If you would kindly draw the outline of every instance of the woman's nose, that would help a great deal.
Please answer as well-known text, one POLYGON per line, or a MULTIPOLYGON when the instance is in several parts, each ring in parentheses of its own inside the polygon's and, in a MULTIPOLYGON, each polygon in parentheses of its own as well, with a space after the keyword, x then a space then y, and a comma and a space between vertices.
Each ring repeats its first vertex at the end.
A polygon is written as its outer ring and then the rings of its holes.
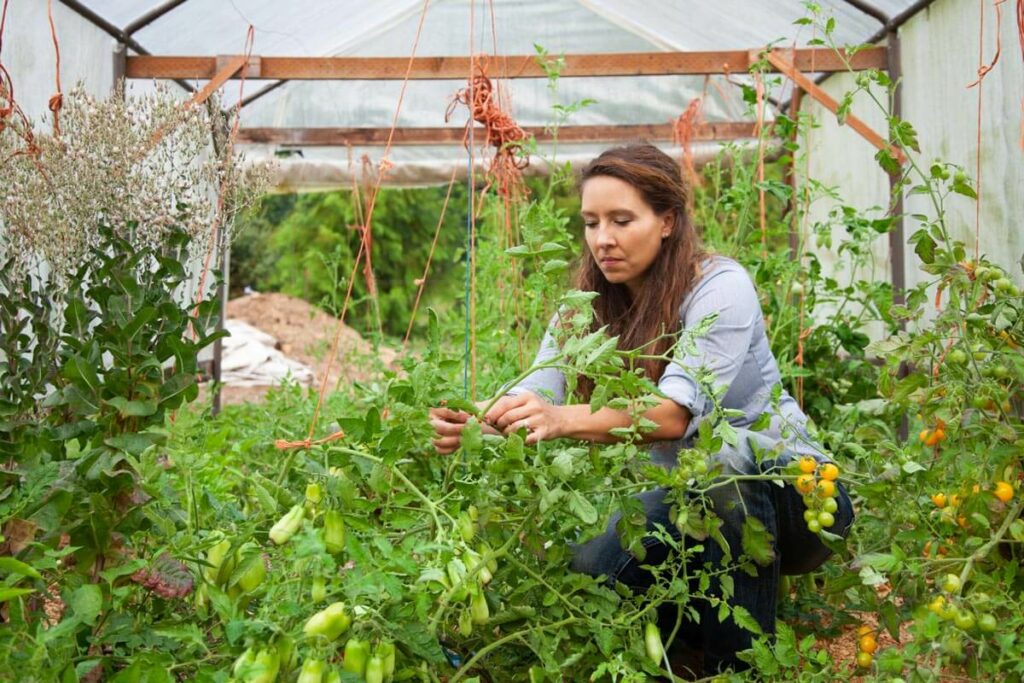
POLYGON ((614 235, 609 225, 605 223, 600 223, 597 229, 597 242, 598 246, 606 247, 615 245, 614 235))

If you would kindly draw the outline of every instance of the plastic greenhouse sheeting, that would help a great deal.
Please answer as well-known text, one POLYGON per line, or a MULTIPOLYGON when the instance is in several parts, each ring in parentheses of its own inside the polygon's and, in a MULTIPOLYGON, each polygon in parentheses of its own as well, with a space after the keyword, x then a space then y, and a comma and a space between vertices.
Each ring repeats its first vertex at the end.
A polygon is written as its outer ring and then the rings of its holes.
MULTIPOLYGON (((753 49, 768 45, 801 46, 817 36, 810 27, 793 24, 807 13, 804 0, 487 0, 431 0, 427 7, 416 56, 485 54, 531 55, 538 45, 551 54, 753 49)), ((253 54, 269 56, 410 56, 425 3, 421 0, 306 0, 290 3, 266 0, 187 0, 132 35, 153 55, 218 55, 243 53, 247 26, 255 27, 253 54)), ((705 97, 702 113, 706 121, 750 120, 750 113, 736 84, 747 81, 744 73, 728 76, 689 76, 562 78, 553 89, 544 79, 500 80, 504 100, 520 125, 546 125, 554 119, 553 105, 596 100, 569 118, 568 125, 666 124, 676 119, 695 97, 705 97)), ((291 81, 276 87, 243 108, 242 127, 390 127, 402 87, 401 81, 291 81)), ((363 154, 378 162, 383 148, 308 147, 281 163, 283 184, 293 189, 320 189, 349 184, 363 154)), ((396 122, 399 127, 463 127, 468 117, 467 107, 459 105, 447 123, 445 113, 464 80, 410 81, 396 122)), ((453 164, 466 165, 467 153, 460 145, 395 147, 388 158, 396 165, 389 181, 407 184, 447 181, 453 164)), ((861 44, 883 27, 879 21, 842 0, 820 0, 818 4, 836 19, 835 38, 839 44, 861 44)), ((84 4, 114 25, 125 26, 165 3, 152 0, 85 0, 84 4)), ((587 159, 604 145, 560 145, 558 160, 587 159)), ((912 5, 914 0, 873 0, 873 5, 893 16, 912 5)), ((274 145, 245 145, 245 154, 257 158, 283 152, 274 145)), ((240 93, 237 80, 225 86, 224 104, 234 104, 240 93)), ((247 96, 267 88, 271 82, 250 80, 243 85, 247 96)), ((784 82, 772 93, 778 101, 788 100, 791 86, 784 82)), ((502 71, 492 64, 488 75, 499 80, 502 71)), ((713 145, 698 145, 697 153, 711 151, 713 145)), ((486 151, 477 151, 476 158, 487 158, 486 151)))

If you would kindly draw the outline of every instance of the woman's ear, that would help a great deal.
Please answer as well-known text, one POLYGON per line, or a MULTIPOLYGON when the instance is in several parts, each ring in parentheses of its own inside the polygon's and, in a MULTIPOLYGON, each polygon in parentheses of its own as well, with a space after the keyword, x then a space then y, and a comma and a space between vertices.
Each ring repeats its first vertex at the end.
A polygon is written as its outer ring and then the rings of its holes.
POLYGON ((662 217, 662 221, 661 238, 664 239, 670 235, 673 229, 675 222, 675 215, 673 211, 667 211, 662 217))

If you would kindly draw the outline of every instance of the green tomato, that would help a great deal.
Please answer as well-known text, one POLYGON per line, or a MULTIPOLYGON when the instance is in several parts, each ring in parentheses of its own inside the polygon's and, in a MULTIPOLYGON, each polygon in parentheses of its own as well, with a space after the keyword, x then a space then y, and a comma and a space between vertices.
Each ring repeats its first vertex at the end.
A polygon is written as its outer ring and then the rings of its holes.
POLYGON ((959 635, 953 634, 949 634, 942 641, 942 650, 953 659, 957 661, 961 660, 963 656, 963 649, 962 642, 959 635))
POLYGON ((822 511, 817 515, 817 520, 821 527, 826 528, 832 527, 834 525, 835 521, 834 515, 830 512, 822 511))
POLYGON ((817 511, 810 509, 804 511, 803 515, 805 522, 809 522, 813 520, 817 519, 817 511))
POLYGON ((478 589, 472 596, 470 606, 470 611, 473 623, 479 625, 486 624, 489 619, 489 607, 482 589, 478 589))
POLYGON ((376 653, 381 659, 383 663, 383 671, 385 680, 390 680, 394 674, 396 665, 396 648, 393 642, 389 641, 381 641, 376 648, 376 653))
POLYGON ((971 612, 965 609, 961 609, 957 614, 954 620, 955 625, 962 630, 967 631, 971 630, 975 624, 975 617, 971 612))
POLYGON ((645 625, 644 634, 645 651, 649 659, 656 664, 661 665, 664 655, 664 648, 660 631, 656 623, 648 621, 645 625))
POLYGON ((384 683, 384 665, 381 657, 374 655, 368 660, 365 672, 364 677, 366 683, 384 683))
POLYGON ((343 671, 363 676, 365 672, 370 650, 369 642, 351 637, 347 642, 344 649, 344 657, 342 667, 343 671))
POLYGON ((270 538, 276 545, 282 545, 288 541, 301 528, 305 513, 303 506, 299 505, 295 505, 272 527, 269 533, 270 538))
POLYGON ((333 640, 337 638, 348 629, 351 623, 351 618, 347 613, 343 602, 336 602, 310 616, 303 628, 304 634, 309 637, 323 636, 328 640, 333 640))
POLYGON ((326 549, 331 555, 336 555, 344 550, 346 533, 344 521, 340 511, 335 510, 327 510, 324 515, 323 537, 326 549))
POLYGON ((324 668, 324 661, 317 659, 307 659, 304 662, 296 683, 322 683, 324 668))
POLYGON ((823 501, 822 505, 822 509, 826 512, 834 514, 838 508, 838 503, 835 498, 828 498, 823 501))
POLYGON ((994 633, 997 627, 997 621, 994 615, 988 613, 984 613, 978 617, 978 629, 984 633, 994 633))
POLYGON ((961 585, 961 582, 959 576, 955 574, 948 573, 943 577, 941 585, 943 591, 949 593, 953 593, 957 592, 961 585))
POLYGON ((967 360, 967 353, 961 349, 954 349, 947 355, 947 359, 951 364, 961 365, 965 364, 967 360))
POLYGON ((808 522, 807 525, 808 530, 815 534, 819 534, 822 528, 820 521, 816 518, 808 522))
POLYGON ((311 600, 315 603, 320 603, 325 599, 327 594, 326 587, 326 582, 323 576, 317 575, 312 579, 311 592, 311 600))

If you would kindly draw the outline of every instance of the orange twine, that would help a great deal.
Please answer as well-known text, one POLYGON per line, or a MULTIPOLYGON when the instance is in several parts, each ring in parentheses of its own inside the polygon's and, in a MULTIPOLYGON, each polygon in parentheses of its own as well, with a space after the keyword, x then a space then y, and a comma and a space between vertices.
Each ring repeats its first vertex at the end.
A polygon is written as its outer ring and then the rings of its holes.
POLYGON ((304 448, 308 449, 315 445, 319 445, 344 438, 345 434, 341 430, 319 439, 308 438, 303 440, 291 441, 280 439, 275 440, 274 445, 279 450, 288 450, 296 448, 304 448))
MULTIPOLYGON (((1022 56, 1024 60, 1024 0, 1017 0, 1016 9, 1018 36, 1021 48, 1022 56)), ((1021 149, 1024 150, 1024 100, 1023 98, 1021 103, 1022 115, 1021 126, 1020 145, 1021 149)))
MULTIPOLYGON (((493 85, 486 72, 486 54, 476 60, 475 74, 470 80, 469 86, 457 92, 453 98, 446 113, 445 120, 449 120, 456 104, 463 104, 470 108, 472 119, 484 125, 487 143, 495 147, 496 151, 489 170, 489 181, 482 194, 486 193, 490 186, 496 184, 500 195, 504 197, 519 196, 523 190, 522 172, 529 164, 528 158, 515 156, 515 148, 528 137, 525 131, 499 106, 493 85)), ((473 125, 471 120, 467 125, 473 125)))
POLYGON ((692 140, 696 132, 696 126, 703 122, 703 97, 697 97, 692 100, 682 114, 672 123, 673 137, 673 142, 681 147, 682 153, 682 164, 688 174, 691 185, 696 186, 701 185, 701 180, 695 169, 692 145, 692 140))
MULTIPOLYGON (((52 0, 48 0, 47 5, 48 19, 56 57, 55 71, 56 93, 49 98, 48 105, 49 110, 53 113, 53 125, 55 138, 60 136, 59 112, 63 105, 63 97, 60 79, 61 64, 60 49, 55 27, 52 11, 52 0)), ((5 14, 6 12, 6 2, 5 4, 5 14)))

